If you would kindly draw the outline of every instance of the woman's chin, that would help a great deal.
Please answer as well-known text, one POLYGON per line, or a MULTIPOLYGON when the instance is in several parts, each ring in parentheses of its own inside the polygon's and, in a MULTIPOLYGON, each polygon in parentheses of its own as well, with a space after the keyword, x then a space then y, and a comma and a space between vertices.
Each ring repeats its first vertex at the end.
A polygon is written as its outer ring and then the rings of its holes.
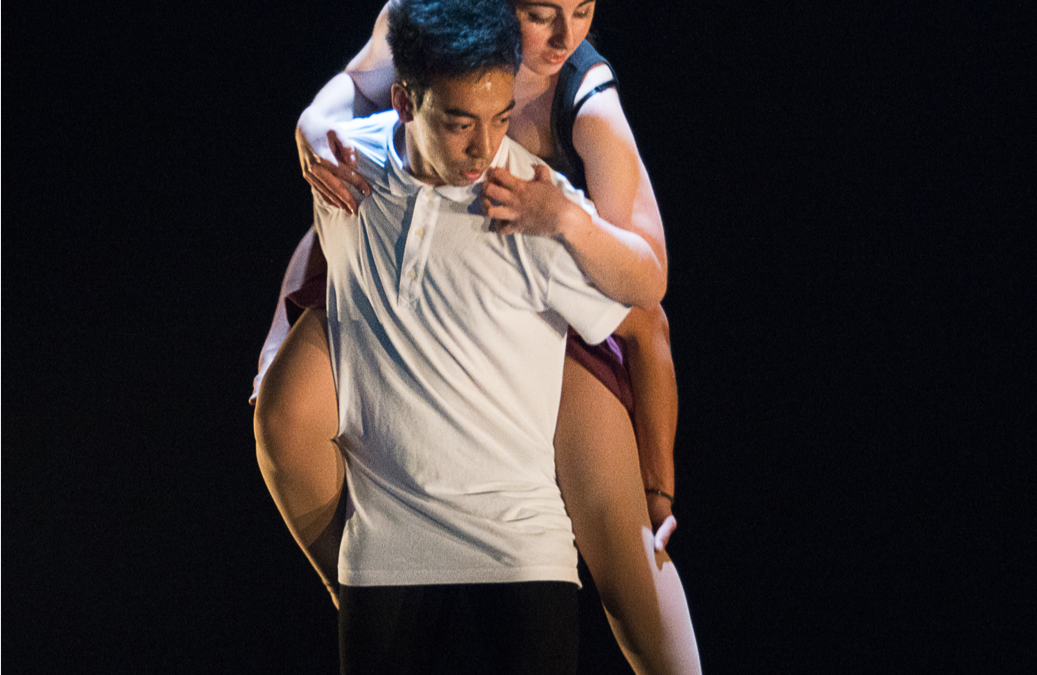
POLYGON ((550 59, 540 58, 529 59, 523 61, 523 66, 534 73, 541 76, 548 77, 552 76, 558 73, 564 64, 566 59, 556 62, 550 59))

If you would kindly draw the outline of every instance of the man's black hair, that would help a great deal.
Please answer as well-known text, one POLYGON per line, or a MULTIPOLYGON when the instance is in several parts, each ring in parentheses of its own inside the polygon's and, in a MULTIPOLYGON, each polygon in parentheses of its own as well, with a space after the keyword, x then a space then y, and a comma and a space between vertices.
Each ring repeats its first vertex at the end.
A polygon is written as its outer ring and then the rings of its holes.
POLYGON ((405 84, 412 96, 416 108, 420 107, 425 92, 437 77, 456 78, 479 74, 491 69, 500 68, 512 73, 516 73, 521 62, 521 36, 519 24, 511 3, 506 0, 398 0, 390 5, 388 41, 393 57, 397 80, 405 84))

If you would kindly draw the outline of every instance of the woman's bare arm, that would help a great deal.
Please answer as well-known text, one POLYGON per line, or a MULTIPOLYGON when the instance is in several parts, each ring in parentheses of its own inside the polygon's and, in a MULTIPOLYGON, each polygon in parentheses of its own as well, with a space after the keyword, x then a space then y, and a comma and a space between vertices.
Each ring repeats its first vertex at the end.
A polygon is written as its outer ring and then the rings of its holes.
POLYGON ((634 308, 616 333, 625 339, 626 348, 625 352, 634 403, 633 423, 637 441, 639 465, 657 550, 663 550, 676 525, 670 499, 675 493, 674 446, 678 415, 677 384, 671 352, 668 320, 661 306, 657 306, 654 310, 646 311, 634 308))
MULTIPOLYGON (((581 108, 573 127, 573 143, 584 164, 588 194, 597 207, 598 217, 592 217, 544 187, 540 174, 532 181, 521 181, 500 170, 492 172, 486 190, 486 206, 490 216, 504 222, 500 228, 503 233, 519 232, 556 238, 565 245, 582 270, 603 293, 618 301, 648 309, 657 306, 666 291, 667 262, 662 224, 652 188, 615 90, 609 89, 591 96, 581 108)), ((611 77, 611 70, 604 64, 589 71, 576 95, 577 99, 611 77)))
POLYGON ((487 214, 494 219, 497 231, 503 234, 521 234, 554 238, 565 246, 582 271, 602 293, 620 303, 648 308, 658 304, 665 289, 664 275, 652 273, 658 268, 656 256, 651 246, 638 234, 613 225, 600 215, 592 215, 564 196, 546 166, 539 166, 532 180, 527 181, 516 177, 503 168, 493 169, 489 173, 483 204, 487 214))
POLYGON ((363 197, 370 194, 370 186, 355 170, 356 158, 355 149, 343 143, 331 129, 333 124, 389 108, 389 94, 394 77, 391 55, 386 39, 388 28, 388 2, 378 16, 370 39, 344 70, 324 85, 313 101, 300 116, 295 135, 303 176, 325 202, 353 213, 357 210, 357 199, 347 186, 353 186, 363 197))
POLYGON ((352 119, 355 88, 350 75, 341 72, 325 85, 311 104, 301 114, 296 128, 295 135, 303 177, 320 197, 330 205, 355 213, 358 207, 356 198, 346 186, 353 185, 363 196, 370 195, 370 187, 355 169, 357 159, 355 149, 342 143, 331 129, 335 123, 352 119))
MULTIPOLYGON (((579 110, 573 128, 573 145, 583 161, 588 192, 602 218, 615 227, 639 235, 649 244, 653 255, 650 263, 640 270, 643 283, 654 288, 658 296, 653 306, 665 295, 667 279, 667 259, 662 221, 651 183, 638 151, 635 141, 615 89, 608 89, 591 96, 579 110)), ((577 100, 598 82, 611 76, 611 71, 604 64, 590 71, 576 95, 577 100)))
MULTIPOLYGON (((615 90, 606 90, 591 97, 580 110, 573 129, 574 146, 584 162, 588 191, 602 217, 614 225, 640 235, 652 247, 658 267, 648 270, 665 289, 667 262, 662 221, 652 186, 615 90)), ((677 385, 670 345, 668 320, 661 306, 657 303, 643 312, 635 308, 618 332, 627 339, 626 354, 635 404, 634 424, 644 488, 674 495, 675 477, 673 454, 678 415, 677 385)), ((656 492, 646 492, 651 520, 656 534, 656 548, 661 550, 675 527, 670 500, 656 492)), ((581 90, 595 86, 591 75, 608 67, 591 70, 581 90)))
POLYGON ((354 102, 354 111, 357 116, 365 116, 391 107, 390 94, 395 75, 391 52, 387 42, 388 24, 388 10, 391 3, 387 2, 383 7, 376 20, 370 39, 356 56, 350 61, 345 70, 352 78, 356 86, 357 96, 354 102))

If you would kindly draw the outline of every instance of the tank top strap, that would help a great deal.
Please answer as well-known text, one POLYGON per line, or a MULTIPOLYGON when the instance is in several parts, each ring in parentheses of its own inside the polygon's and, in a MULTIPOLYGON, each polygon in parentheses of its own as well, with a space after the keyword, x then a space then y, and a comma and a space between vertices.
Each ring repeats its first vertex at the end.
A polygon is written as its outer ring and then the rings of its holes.
POLYGON ((552 133, 559 150, 564 154, 565 173, 575 187, 586 190, 586 181, 583 163, 574 147, 572 132, 576 116, 579 110, 588 99, 601 91, 619 86, 615 77, 597 86, 578 101, 574 100, 586 74, 595 66, 603 63, 612 69, 611 64, 588 42, 584 40, 565 63, 560 71, 552 103, 551 118, 552 133))

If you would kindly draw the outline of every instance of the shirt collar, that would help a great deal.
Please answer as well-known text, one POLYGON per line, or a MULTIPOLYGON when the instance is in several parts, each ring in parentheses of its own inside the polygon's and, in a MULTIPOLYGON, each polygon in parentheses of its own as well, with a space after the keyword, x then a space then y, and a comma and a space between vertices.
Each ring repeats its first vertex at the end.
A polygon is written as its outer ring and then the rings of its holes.
MULTIPOLYGON (((403 168, 403 162, 396 150, 394 138, 402 123, 398 121, 391 130, 388 146, 389 163, 388 182, 391 194, 398 197, 406 197, 416 194, 429 184, 420 181, 403 168)), ((466 186, 458 186, 446 185, 434 187, 434 191, 440 196, 455 202, 470 204, 481 192, 480 183, 485 182, 485 172, 476 182, 466 186)), ((502 165, 506 156, 505 144, 509 141, 505 138, 501 143, 496 154, 491 162, 490 167, 496 167, 502 165)))

